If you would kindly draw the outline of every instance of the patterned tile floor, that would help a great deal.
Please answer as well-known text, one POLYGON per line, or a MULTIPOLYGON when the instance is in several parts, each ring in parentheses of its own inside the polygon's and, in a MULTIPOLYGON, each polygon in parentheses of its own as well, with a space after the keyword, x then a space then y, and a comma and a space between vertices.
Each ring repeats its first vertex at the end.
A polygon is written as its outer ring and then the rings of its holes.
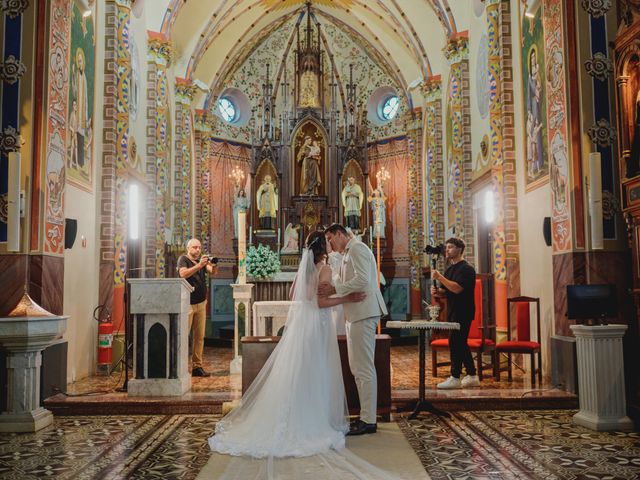
MULTIPOLYGON (((204 353, 204 369, 212 374, 207 378, 193 378, 191 392, 232 392, 242 387, 230 376, 229 365, 233 357, 233 352, 232 348, 206 347, 204 353)), ((418 345, 409 346, 392 346, 391 351, 392 381, 392 390, 397 391, 418 389, 418 345)), ((91 377, 78 381, 68 387, 68 393, 74 394, 95 391, 108 391, 122 384, 122 372, 115 372, 109 377, 91 377)), ((490 376, 485 376, 482 385, 482 390, 493 389, 531 389, 531 384, 528 374, 522 372, 516 368, 514 372, 514 378, 512 382, 506 382, 506 373, 502 373, 502 381, 498 382, 490 376)), ((426 376, 427 388, 435 388, 435 384, 446 378, 449 374, 449 367, 445 366, 438 369, 439 378, 432 377, 430 354, 428 355, 426 376)), ((439 353, 439 362, 448 360, 448 353, 439 353)), ((490 374, 487 368, 485 375, 490 374)))
MULTIPOLYGON (((395 418, 432 479, 640 479, 640 433, 597 433, 571 423, 572 411, 558 411, 491 411, 454 413, 450 420, 423 414, 411 422, 404 417, 395 418)), ((55 417, 54 425, 34 434, 5 434, 0 437, 0 478, 22 480, 41 478, 72 479, 193 479, 208 461, 209 454, 206 440, 213 430, 219 415, 135 416, 55 417)))

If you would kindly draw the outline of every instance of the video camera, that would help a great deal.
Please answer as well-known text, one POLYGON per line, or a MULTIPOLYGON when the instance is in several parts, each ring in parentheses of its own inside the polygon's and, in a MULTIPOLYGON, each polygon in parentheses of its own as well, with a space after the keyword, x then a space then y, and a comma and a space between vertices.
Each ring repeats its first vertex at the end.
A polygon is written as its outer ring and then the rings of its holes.
POLYGON ((423 249, 424 253, 431 255, 444 255, 445 253, 445 248, 444 244, 439 244, 437 245, 428 245, 423 249))

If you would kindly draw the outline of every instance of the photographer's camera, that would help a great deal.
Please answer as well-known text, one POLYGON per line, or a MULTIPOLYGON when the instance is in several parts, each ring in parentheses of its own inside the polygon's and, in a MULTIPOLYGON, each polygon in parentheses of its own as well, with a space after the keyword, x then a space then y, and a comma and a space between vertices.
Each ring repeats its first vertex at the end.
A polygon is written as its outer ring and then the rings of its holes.
POLYGON ((428 245, 423 249, 424 253, 431 255, 444 255, 445 251, 445 248, 443 244, 439 244, 437 245, 428 245))

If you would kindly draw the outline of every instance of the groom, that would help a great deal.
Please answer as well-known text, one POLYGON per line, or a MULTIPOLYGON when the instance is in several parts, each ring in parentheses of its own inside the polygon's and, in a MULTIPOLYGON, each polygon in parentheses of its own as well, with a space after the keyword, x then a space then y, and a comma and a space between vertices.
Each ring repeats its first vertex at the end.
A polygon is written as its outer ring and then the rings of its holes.
POLYGON ((334 287, 328 283, 321 283, 318 289, 318 295, 336 295, 343 296, 353 292, 364 292, 367 296, 363 301, 343 304, 346 326, 348 354, 350 368, 355 380, 361 405, 360 418, 351 424, 348 435, 358 435, 376 432, 377 390, 377 380, 374 359, 376 330, 381 315, 388 313, 378 285, 376 263, 372 252, 366 245, 355 237, 350 235, 342 225, 334 224, 325 230, 326 239, 333 250, 343 254, 339 275, 334 277, 334 287))

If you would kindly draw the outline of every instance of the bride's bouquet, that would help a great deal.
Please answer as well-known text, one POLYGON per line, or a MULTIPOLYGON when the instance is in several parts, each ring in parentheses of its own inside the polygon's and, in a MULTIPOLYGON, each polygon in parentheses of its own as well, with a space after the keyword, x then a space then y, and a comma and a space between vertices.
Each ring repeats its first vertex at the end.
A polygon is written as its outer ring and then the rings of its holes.
POLYGON ((253 245, 248 248, 246 255, 247 275, 259 279, 265 279, 270 278, 280 271, 280 262, 278 253, 273 251, 264 245, 260 244, 257 248, 253 245))

